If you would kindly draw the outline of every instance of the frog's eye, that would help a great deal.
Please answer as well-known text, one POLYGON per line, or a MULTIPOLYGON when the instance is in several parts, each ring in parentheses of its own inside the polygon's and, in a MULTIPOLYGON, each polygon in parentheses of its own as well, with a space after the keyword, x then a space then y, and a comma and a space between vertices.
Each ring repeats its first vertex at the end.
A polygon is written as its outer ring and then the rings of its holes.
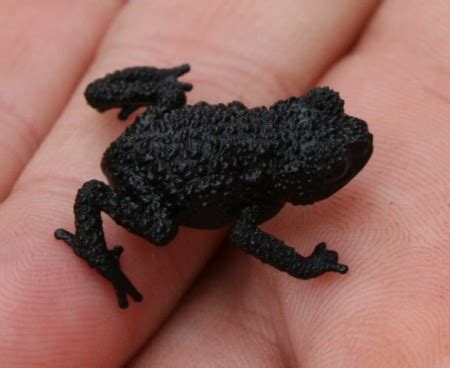
POLYGON ((337 181, 343 177, 344 177, 348 170, 348 160, 344 160, 339 163, 333 167, 332 167, 330 171, 326 173, 325 178, 326 182, 333 182, 337 181))

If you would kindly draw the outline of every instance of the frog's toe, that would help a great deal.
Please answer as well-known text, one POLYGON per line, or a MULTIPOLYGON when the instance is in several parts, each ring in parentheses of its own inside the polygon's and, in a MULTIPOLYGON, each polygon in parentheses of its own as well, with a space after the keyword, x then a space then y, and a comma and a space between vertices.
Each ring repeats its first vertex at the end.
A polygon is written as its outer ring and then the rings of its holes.
POLYGON ((115 289, 118 300, 119 307, 124 309, 128 307, 129 303, 127 298, 128 294, 135 302, 142 302, 143 298, 142 294, 138 291, 121 270, 119 267, 114 270, 112 277, 110 279, 115 289))
POLYGON ((76 245, 75 235, 71 233, 64 229, 60 228, 54 232, 54 235, 56 239, 65 241, 69 246, 73 247, 77 246, 76 245))
POLYGON ((186 63, 185 63, 170 69, 170 71, 174 76, 179 77, 189 72, 190 70, 190 65, 186 63))

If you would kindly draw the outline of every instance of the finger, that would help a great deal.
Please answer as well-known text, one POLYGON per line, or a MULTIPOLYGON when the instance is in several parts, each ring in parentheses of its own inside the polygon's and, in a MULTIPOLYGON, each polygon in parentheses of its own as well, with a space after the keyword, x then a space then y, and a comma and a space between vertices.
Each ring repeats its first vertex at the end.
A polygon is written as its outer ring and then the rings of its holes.
POLYGON ((268 367, 283 366, 328 367, 338 363, 347 367, 404 367, 415 366, 428 367, 439 365, 449 354, 448 341, 450 334, 448 306, 450 273, 448 244, 450 208, 447 204, 450 197, 448 165, 450 154, 448 145, 450 106, 449 84, 450 36, 450 10, 447 2, 425 3, 413 0, 406 9, 403 1, 390 1, 383 4, 361 40, 352 51, 318 83, 338 89, 346 101, 346 111, 367 120, 375 138, 374 156, 362 173, 334 197, 309 209, 289 207, 264 227, 273 234, 283 234, 286 243, 311 245, 325 239, 339 252, 341 260, 350 265, 349 275, 327 275, 305 282, 298 281, 251 260, 246 261, 236 254, 224 255, 188 294, 173 316, 130 366, 171 366, 202 367, 223 365, 268 367))
POLYGON ((0 65, 0 76, 2 83, 0 98, 0 166, 2 170, 0 177, 0 201, 5 198, 20 173, 35 151, 57 117, 73 90, 81 74, 92 57, 94 49, 111 18, 119 7, 122 1, 106 1, 94 2, 78 1, 64 2, 56 0, 39 1, 39 6, 30 2, 7 0, 1 2, 0 8, 2 31, 0 35, 1 54, 0 65))
POLYGON ((27 333, 27 361, 43 361, 50 351, 56 350, 55 364, 68 359, 81 365, 117 365, 127 359, 158 326, 173 308, 198 271, 223 237, 223 233, 184 230, 167 250, 152 248, 107 223, 104 229, 115 244, 135 245, 125 250, 123 268, 140 288, 144 295, 144 303, 134 304, 125 312, 117 308, 111 288, 59 243, 52 239, 52 232, 59 227, 73 228, 73 216, 71 210, 74 194, 82 182, 100 176, 98 163, 105 148, 124 129, 111 114, 99 115, 88 108, 82 98, 83 88, 93 79, 118 68, 135 65, 175 66, 189 60, 194 70, 188 79, 194 82, 193 98, 225 101, 242 97, 249 104, 271 102, 278 97, 299 92, 307 82, 316 79, 327 65, 340 55, 364 22, 361 18, 370 13, 374 3, 355 1, 331 10, 324 5, 320 12, 308 2, 286 2, 284 9, 269 1, 264 3, 239 2, 230 7, 229 2, 206 3, 215 10, 210 12, 186 6, 184 2, 171 3, 134 1, 129 3, 115 22, 99 52, 98 57, 50 134, 21 177, 12 195, 4 205, 0 214, 5 225, 3 235, 5 244, 14 244, 17 232, 21 233, 20 245, 6 250, 3 259, 12 260, 0 271, 8 292, 0 296, 8 301, 0 310, 3 315, 11 315, 12 310, 20 310, 22 304, 31 305, 25 318, 8 321, 7 330, 19 338, 27 333), (45 333, 26 331, 32 320, 34 326, 46 324, 45 333), (86 349, 86 335, 98 343, 86 349), (247 34, 258 35, 265 31, 268 37, 249 38, 247 34), (71 343, 53 337, 71 335, 71 343), (25 210, 27 223, 34 224, 23 230, 25 210), (297 73, 291 81, 289 70, 297 73), (271 26, 268 33, 266 24, 270 22, 271 26), (74 319, 74 314, 84 317, 74 319), (39 350, 35 345, 39 340, 39 350))
POLYGON ((450 50, 435 38, 437 28, 446 30, 441 35, 445 41, 450 34, 447 24, 449 13, 445 7, 423 8, 421 2, 414 2, 405 14, 402 2, 388 2, 378 13, 361 44, 320 82, 338 88, 347 101, 347 108, 357 115, 366 117, 375 133, 375 155, 363 173, 333 199, 319 205, 307 214, 292 209, 285 211, 268 226, 273 234, 283 231, 289 244, 314 242, 323 237, 337 245, 346 244, 340 255, 351 264, 351 273, 342 280, 333 278, 331 287, 329 277, 303 283, 281 276, 266 279, 260 267, 249 276, 249 268, 238 260, 232 263, 228 258, 218 272, 205 275, 206 280, 187 297, 175 316, 136 361, 136 366, 167 364, 176 366, 185 360, 197 367, 206 361, 212 366, 220 364, 225 356, 228 362, 250 362, 259 366, 280 364, 286 366, 327 367, 338 361, 344 366, 433 366, 448 354, 447 342, 449 334, 448 311, 449 281, 447 240, 449 231, 442 226, 450 215, 448 207, 441 202, 449 197, 448 172, 444 170, 450 153, 444 137, 448 136, 448 108, 445 85, 448 76, 445 72, 450 50), (292 224, 299 217, 305 225, 286 232, 286 224, 292 224), (415 37, 417 28, 421 30, 421 41, 415 37), (399 38, 391 43, 393 34, 399 38), (417 53, 426 57, 411 57, 417 53))
MULTIPOLYGON (((352 196, 352 208, 340 228, 349 228, 348 234, 336 236, 336 244, 350 244, 339 254, 350 266, 349 278, 326 303, 317 291, 310 302, 310 308, 320 314, 320 319, 312 322, 303 334, 297 328, 304 325, 307 316, 297 318, 298 304, 284 305, 283 310, 289 323, 288 329, 294 346, 305 346, 306 340, 317 342, 308 349, 300 349, 298 353, 306 366, 327 366, 338 360, 344 366, 363 366, 369 368, 383 366, 407 367, 412 366, 430 367, 441 364, 450 353, 447 342, 450 337, 449 304, 450 252, 448 247, 450 208, 447 204, 450 197, 449 179, 450 149, 448 144, 450 107, 450 43, 450 3, 443 1, 426 4, 417 0, 409 2, 406 9, 402 0, 384 2, 361 42, 351 55, 332 69, 322 82, 338 89, 349 102, 348 107, 353 114, 366 117, 374 133, 375 148, 373 157, 364 173, 358 179, 359 188, 340 198, 339 202, 327 209, 336 214, 336 207, 344 208, 352 196), (322 347, 325 340, 330 342, 326 351, 322 347)), ((285 288, 281 294, 281 301, 293 290, 285 288)))
POLYGON ((161 366, 194 368, 221 367, 253 367, 268 368, 297 367, 304 366, 296 359, 289 342, 289 337, 286 333, 286 322, 280 312, 280 300, 273 277, 279 277, 279 271, 273 270, 235 249, 226 249, 220 253, 202 274, 200 279, 184 298, 174 314, 140 352, 131 361, 127 366, 131 368, 161 366))

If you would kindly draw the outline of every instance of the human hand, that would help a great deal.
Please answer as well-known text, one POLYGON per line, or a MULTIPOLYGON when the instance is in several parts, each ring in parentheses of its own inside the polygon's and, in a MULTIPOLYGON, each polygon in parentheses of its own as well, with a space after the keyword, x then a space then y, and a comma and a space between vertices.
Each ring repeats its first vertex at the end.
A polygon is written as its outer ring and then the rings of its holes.
POLYGON ((130 366, 135 367, 429 367, 450 365, 450 251, 447 243, 450 238, 450 155, 449 138, 450 94, 450 8, 447 2, 351 0, 338 1, 211 1, 205 2, 161 1, 48 1, 35 3, 4 0, 0 6, 3 20, 1 72, 3 89, 0 98, 0 198, 0 349, 3 366, 100 367, 130 366), (303 282, 266 266, 230 247, 215 252, 227 239, 227 230, 203 231, 184 229, 168 247, 156 248, 105 219, 107 243, 126 246, 121 265, 145 297, 142 303, 132 303, 127 310, 118 309, 112 286, 52 236, 57 227, 73 229, 72 207, 76 190, 89 179, 102 177, 99 162, 106 147, 125 129, 114 111, 99 115, 84 102, 83 91, 88 82, 114 70, 134 65, 173 66, 189 61, 193 71, 184 79, 194 84, 189 101, 227 102, 237 98, 250 106, 267 104, 292 95, 299 95, 315 84, 329 85, 341 93, 348 113, 366 119, 374 136, 375 152, 367 167, 337 195, 310 208, 288 206, 264 227, 306 256, 319 241, 326 241, 351 268, 347 275, 329 274, 303 282))

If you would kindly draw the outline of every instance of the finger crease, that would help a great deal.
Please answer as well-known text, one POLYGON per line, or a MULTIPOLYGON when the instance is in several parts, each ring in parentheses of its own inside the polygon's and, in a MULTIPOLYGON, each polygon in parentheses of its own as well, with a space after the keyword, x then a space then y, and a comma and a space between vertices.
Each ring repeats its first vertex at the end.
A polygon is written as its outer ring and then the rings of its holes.
MULTIPOLYGON (((15 133, 25 144, 28 149, 26 156, 27 158, 38 146, 38 138, 39 134, 33 126, 31 122, 22 115, 11 105, 6 102, 5 99, 0 96, 0 111, 2 126, 15 133)), ((1 135, 5 137, 9 135, 5 133, 1 135)), ((20 151, 16 150, 16 154, 20 151)))

